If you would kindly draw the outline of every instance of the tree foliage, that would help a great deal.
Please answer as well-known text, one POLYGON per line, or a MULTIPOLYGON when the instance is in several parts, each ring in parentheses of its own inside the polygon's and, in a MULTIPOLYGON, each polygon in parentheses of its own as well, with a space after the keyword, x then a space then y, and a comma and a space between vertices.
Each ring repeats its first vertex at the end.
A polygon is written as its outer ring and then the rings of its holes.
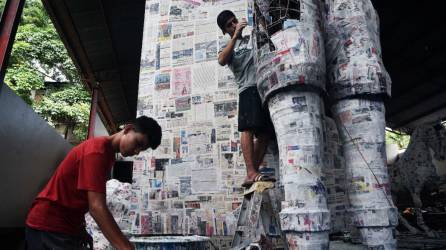
POLYGON ((50 90, 46 96, 39 102, 34 105, 35 111, 43 116, 50 124, 54 126, 59 123, 63 123, 69 128, 73 129, 74 133, 78 140, 86 138, 87 126, 89 120, 90 102, 90 98, 88 94, 85 90, 79 89, 79 86, 71 84, 68 86, 64 86, 50 90))
POLYGON ((410 139, 410 135, 397 131, 392 130, 390 129, 386 129, 386 143, 389 144, 395 144, 397 145, 399 149, 406 149, 409 143, 410 139))
MULTIPOLYGON (((5 77, 5 83, 9 86, 41 115, 46 120, 52 125, 60 124, 64 124, 74 129, 78 141, 83 140, 86 134, 88 123, 90 100, 89 94, 82 85, 77 71, 49 17, 44 9, 40 0, 26 0, 20 23, 17 32, 7 70, 5 77), (67 82, 70 84, 64 84, 46 89, 46 93, 41 100, 37 101, 32 99, 32 95, 33 91, 47 88, 44 83, 45 81, 56 82, 67 82)), ((0 0, 0 6, 2 6, 6 0, 0 0)))
POLYGON ((7 0, 0 0, 0 19, 2 17, 6 1, 7 0))

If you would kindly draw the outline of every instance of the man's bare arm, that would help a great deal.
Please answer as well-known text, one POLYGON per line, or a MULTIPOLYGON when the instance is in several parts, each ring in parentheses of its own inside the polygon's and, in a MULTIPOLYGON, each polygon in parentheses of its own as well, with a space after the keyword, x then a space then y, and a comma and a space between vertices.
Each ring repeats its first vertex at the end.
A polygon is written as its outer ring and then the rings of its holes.
POLYGON ((89 212, 96 222, 100 228, 105 237, 109 240, 114 247, 119 250, 134 250, 134 247, 123 234, 119 228, 117 224, 109 210, 106 204, 106 198, 105 194, 91 191, 88 191, 89 212))
POLYGON ((225 66, 228 62, 232 55, 232 53, 235 43, 236 39, 232 38, 231 38, 226 47, 219 53, 218 58, 218 62, 221 66, 225 66))

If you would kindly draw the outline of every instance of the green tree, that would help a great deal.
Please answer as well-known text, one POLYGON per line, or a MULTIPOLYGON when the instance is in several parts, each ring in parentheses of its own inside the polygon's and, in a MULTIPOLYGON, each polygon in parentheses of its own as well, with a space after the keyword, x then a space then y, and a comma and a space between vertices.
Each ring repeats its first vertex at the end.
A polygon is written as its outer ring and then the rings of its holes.
MULTIPOLYGON (((41 115, 46 120, 52 125, 62 124, 67 125, 67 129, 73 129, 77 141, 85 140, 88 123, 90 100, 89 94, 82 85, 77 71, 63 44, 43 6, 40 0, 26 0, 23 12, 14 43, 5 78, 5 83, 9 86, 41 115), (37 101, 33 100, 32 93, 37 90, 42 90, 46 88, 44 84, 45 80, 55 82, 66 82, 70 83, 46 89, 46 93, 41 100, 37 101)), ((0 6, 6 0, 0 0, 0 6)))
POLYGON ((74 84, 70 84, 68 85, 63 85, 59 87, 55 87, 51 88, 41 101, 34 104, 34 110, 47 120, 49 124, 55 126, 62 123, 66 126, 65 137, 67 136, 68 131, 72 130, 78 142, 79 141, 86 138, 87 132, 87 125, 89 120, 90 102, 90 97, 87 91, 74 84))
POLYGON ((0 0, 0 19, 3 14, 4 9, 6 2, 6 0, 0 0))
POLYGON ((6 1, 7 0, 0 0, 0 18, 1 18, 3 14, 4 8, 6 1))
POLYGON ((395 144, 397 145, 399 149, 406 149, 409 143, 410 139, 410 135, 406 134, 402 132, 397 131, 387 128, 386 131, 386 143, 389 144, 395 144))

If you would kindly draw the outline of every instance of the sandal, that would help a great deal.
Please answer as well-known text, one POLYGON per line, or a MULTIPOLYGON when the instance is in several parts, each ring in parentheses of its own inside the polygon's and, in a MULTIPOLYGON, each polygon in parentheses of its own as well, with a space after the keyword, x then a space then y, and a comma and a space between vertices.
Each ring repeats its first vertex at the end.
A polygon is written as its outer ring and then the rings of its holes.
POLYGON ((251 187, 255 182, 276 182, 276 179, 273 177, 263 174, 260 173, 255 176, 254 180, 248 180, 241 184, 242 187, 247 188, 251 187))
POLYGON ((254 182, 276 182, 276 179, 274 177, 259 173, 254 179, 254 182))
POLYGON ((254 181, 250 180, 248 180, 244 182, 240 185, 244 188, 248 188, 251 187, 254 183, 254 181))

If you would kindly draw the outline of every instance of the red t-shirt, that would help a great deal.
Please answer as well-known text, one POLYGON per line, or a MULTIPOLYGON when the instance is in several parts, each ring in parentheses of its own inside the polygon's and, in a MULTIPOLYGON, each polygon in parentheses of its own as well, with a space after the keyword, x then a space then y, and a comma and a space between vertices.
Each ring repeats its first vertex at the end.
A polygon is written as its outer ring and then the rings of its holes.
POLYGON ((85 227, 84 215, 89 209, 87 191, 92 191, 106 194, 106 182, 115 159, 114 153, 111 142, 107 137, 97 137, 86 141, 73 148, 59 165, 56 171, 44 189, 39 193, 30 210, 26 221, 26 225, 35 229, 45 231, 63 233, 71 235, 79 235, 85 227))

